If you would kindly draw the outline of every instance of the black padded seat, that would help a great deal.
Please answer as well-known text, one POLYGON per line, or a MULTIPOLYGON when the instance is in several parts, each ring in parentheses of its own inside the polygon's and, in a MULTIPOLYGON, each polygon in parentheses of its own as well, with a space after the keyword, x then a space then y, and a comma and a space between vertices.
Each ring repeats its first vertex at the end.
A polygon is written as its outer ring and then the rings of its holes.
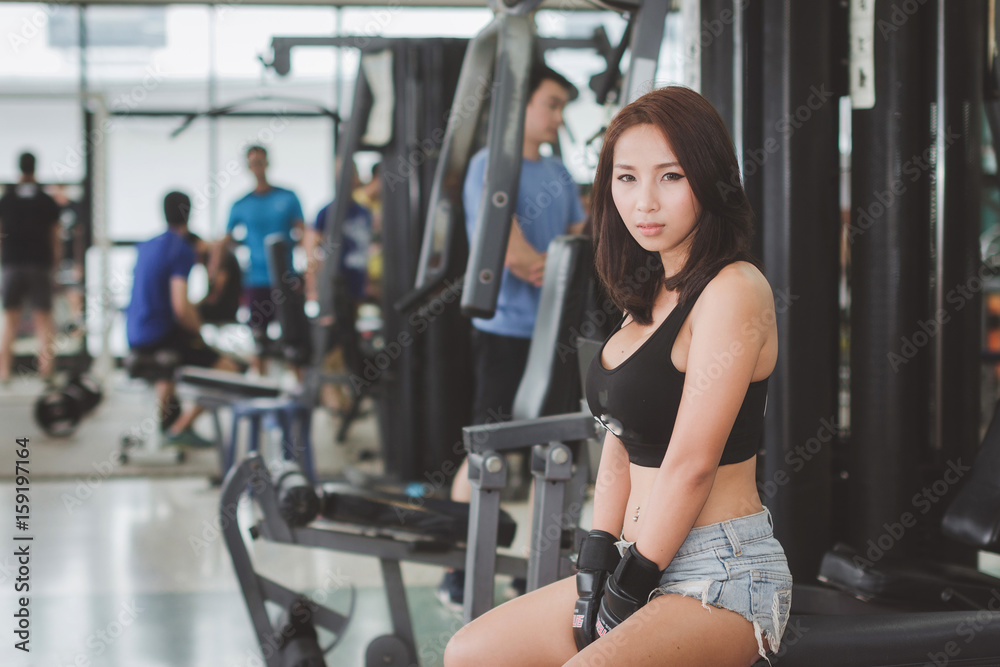
POLYGON ((593 248, 590 238, 578 235, 557 237, 549 245, 546 257, 546 269, 539 307, 540 315, 535 326, 524 375, 518 387, 512 410, 514 421, 575 412, 580 409, 581 386, 577 339, 581 337, 603 339, 611 318, 598 307, 593 270, 593 248))
MULTIPOLYGON (((857 553, 846 545, 838 545, 824 555, 819 572, 819 579, 857 597, 882 603, 920 609, 942 609, 943 604, 955 609, 988 608, 1000 587, 1000 580, 968 566, 912 559, 869 562, 864 554, 857 553)), ((990 425, 969 472, 962 469, 970 462, 958 461, 953 463, 952 471, 966 480, 946 510, 942 522, 942 532, 947 536, 982 549, 997 552, 1000 521, 1000 402, 998 402, 990 425)))
POLYGON ((201 390, 223 393, 235 399, 250 398, 275 398, 283 395, 281 388, 272 382, 251 378, 239 373, 188 366, 184 366, 177 369, 174 379, 179 383, 201 390))
MULTIPOLYGON (((792 615, 782 639, 781 652, 770 661, 776 667, 923 667, 933 665, 995 667, 1000 663, 1000 612, 956 612, 913 613, 854 616, 822 616, 792 615)), ((765 667, 768 663, 761 659, 753 667, 765 667)))
MULTIPOLYGON (((892 561, 873 563, 847 545, 839 544, 824 555, 820 568, 819 579, 858 598, 909 609, 938 610, 945 608, 960 610, 986 608, 1000 582, 995 578, 970 567, 933 561, 915 560, 892 561)), ((996 602, 1000 610, 1000 598, 996 602)))
POLYGON ((1000 400, 995 407, 993 417, 978 451, 971 471, 943 516, 942 527, 944 534, 958 541, 975 546, 979 549, 1000 553, 1000 400))
MULTIPOLYGON (((394 494, 342 484, 329 483, 322 486, 321 515, 327 520, 379 528, 390 531, 399 531, 446 542, 452 545, 464 544, 467 538, 470 504, 435 498, 413 498, 400 494, 394 494)), ((498 529, 497 544, 502 547, 508 547, 512 544, 516 529, 516 521, 505 511, 501 510, 498 529)))

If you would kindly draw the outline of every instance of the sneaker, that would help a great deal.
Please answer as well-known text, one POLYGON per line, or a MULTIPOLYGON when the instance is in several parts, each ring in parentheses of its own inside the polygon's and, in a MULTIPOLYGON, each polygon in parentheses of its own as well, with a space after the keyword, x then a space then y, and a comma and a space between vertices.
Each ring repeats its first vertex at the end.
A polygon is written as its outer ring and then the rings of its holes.
POLYGON ((189 428, 177 434, 171 433, 166 433, 165 440, 166 444, 171 445, 186 446, 194 448, 215 448, 215 443, 200 436, 193 429, 189 428))
POLYGON ((444 575, 436 591, 436 595, 439 601, 446 607, 457 613, 462 612, 464 597, 465 570, 448 570, 444 575))

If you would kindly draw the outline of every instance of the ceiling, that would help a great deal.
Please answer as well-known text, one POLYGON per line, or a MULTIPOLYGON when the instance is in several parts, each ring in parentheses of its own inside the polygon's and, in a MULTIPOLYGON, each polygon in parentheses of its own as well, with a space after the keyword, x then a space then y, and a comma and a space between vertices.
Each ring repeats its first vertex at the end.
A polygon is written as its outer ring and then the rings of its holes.
MULTIPOLYGON (((250 5, 321 5, 337 7, 357 6, 402 7, 486 7, 489 3, 485 0, 296 0, 292 2, 284 2, 280 0, 231 0, 227 2, 205 2, 205 0, 173 0, 169 3, 145 0, 100 0, 96 2, 86 2, 78 0, 65 0, 58 4, 73 5, 85 4, 104 5, 150 5, 183 4, 250 5)), ((560 10, 590 10, 607 8, 594 0, 543 0, 540 8, 560 10)), ((0 4, 11 2, 15 0, 0 0, 0 4)))

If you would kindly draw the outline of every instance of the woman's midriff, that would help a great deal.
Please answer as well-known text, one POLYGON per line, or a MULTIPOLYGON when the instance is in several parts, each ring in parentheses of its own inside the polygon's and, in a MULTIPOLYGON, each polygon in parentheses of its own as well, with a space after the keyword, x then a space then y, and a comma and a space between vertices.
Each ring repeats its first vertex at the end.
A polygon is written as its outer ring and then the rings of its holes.
MULTIPOLYGON (((709 497, 694 524, 695 528, 738 517, 756 513, 762 510, 756 485, 755 468, 756 457, 743 462, 718 467, 709 497)), ((624 518, 623 533, 625 540, 633 541, 637 539, 644 520, 652 512, 669 512, 669 508, 652 508, 648 506, 650 492, 659 469, 642 467, 630 463, 631 490, 624 518), (633 520, 636 515, 636 507, 638 507, 638 520, 633 520)))

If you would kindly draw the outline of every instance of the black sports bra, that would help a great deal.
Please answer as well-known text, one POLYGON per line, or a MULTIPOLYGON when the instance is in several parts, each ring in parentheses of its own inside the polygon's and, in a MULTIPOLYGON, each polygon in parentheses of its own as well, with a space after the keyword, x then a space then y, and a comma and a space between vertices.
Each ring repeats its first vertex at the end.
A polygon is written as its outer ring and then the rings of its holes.
MULTIPOLYGON (((670 355, 679 330, 699 297, 700 291, 686 303, 677 305, 653 334, 632 354, 613 369, 606 369, 601 360, 603 351, 614 332, 606 340, 591 362, 586 378, 586 395, 590 410, 605 427, 620 439, 626 449, 630 462, 643 467, 659 467, 665 455, 675 422, 682 393, 685 375, 674 367, 670 355)), ((763 421, 766 404, 768 378, 750 384, 722 454, 720 465, 738 463, 752 458, 760 449, 763 433, 763 421)))

